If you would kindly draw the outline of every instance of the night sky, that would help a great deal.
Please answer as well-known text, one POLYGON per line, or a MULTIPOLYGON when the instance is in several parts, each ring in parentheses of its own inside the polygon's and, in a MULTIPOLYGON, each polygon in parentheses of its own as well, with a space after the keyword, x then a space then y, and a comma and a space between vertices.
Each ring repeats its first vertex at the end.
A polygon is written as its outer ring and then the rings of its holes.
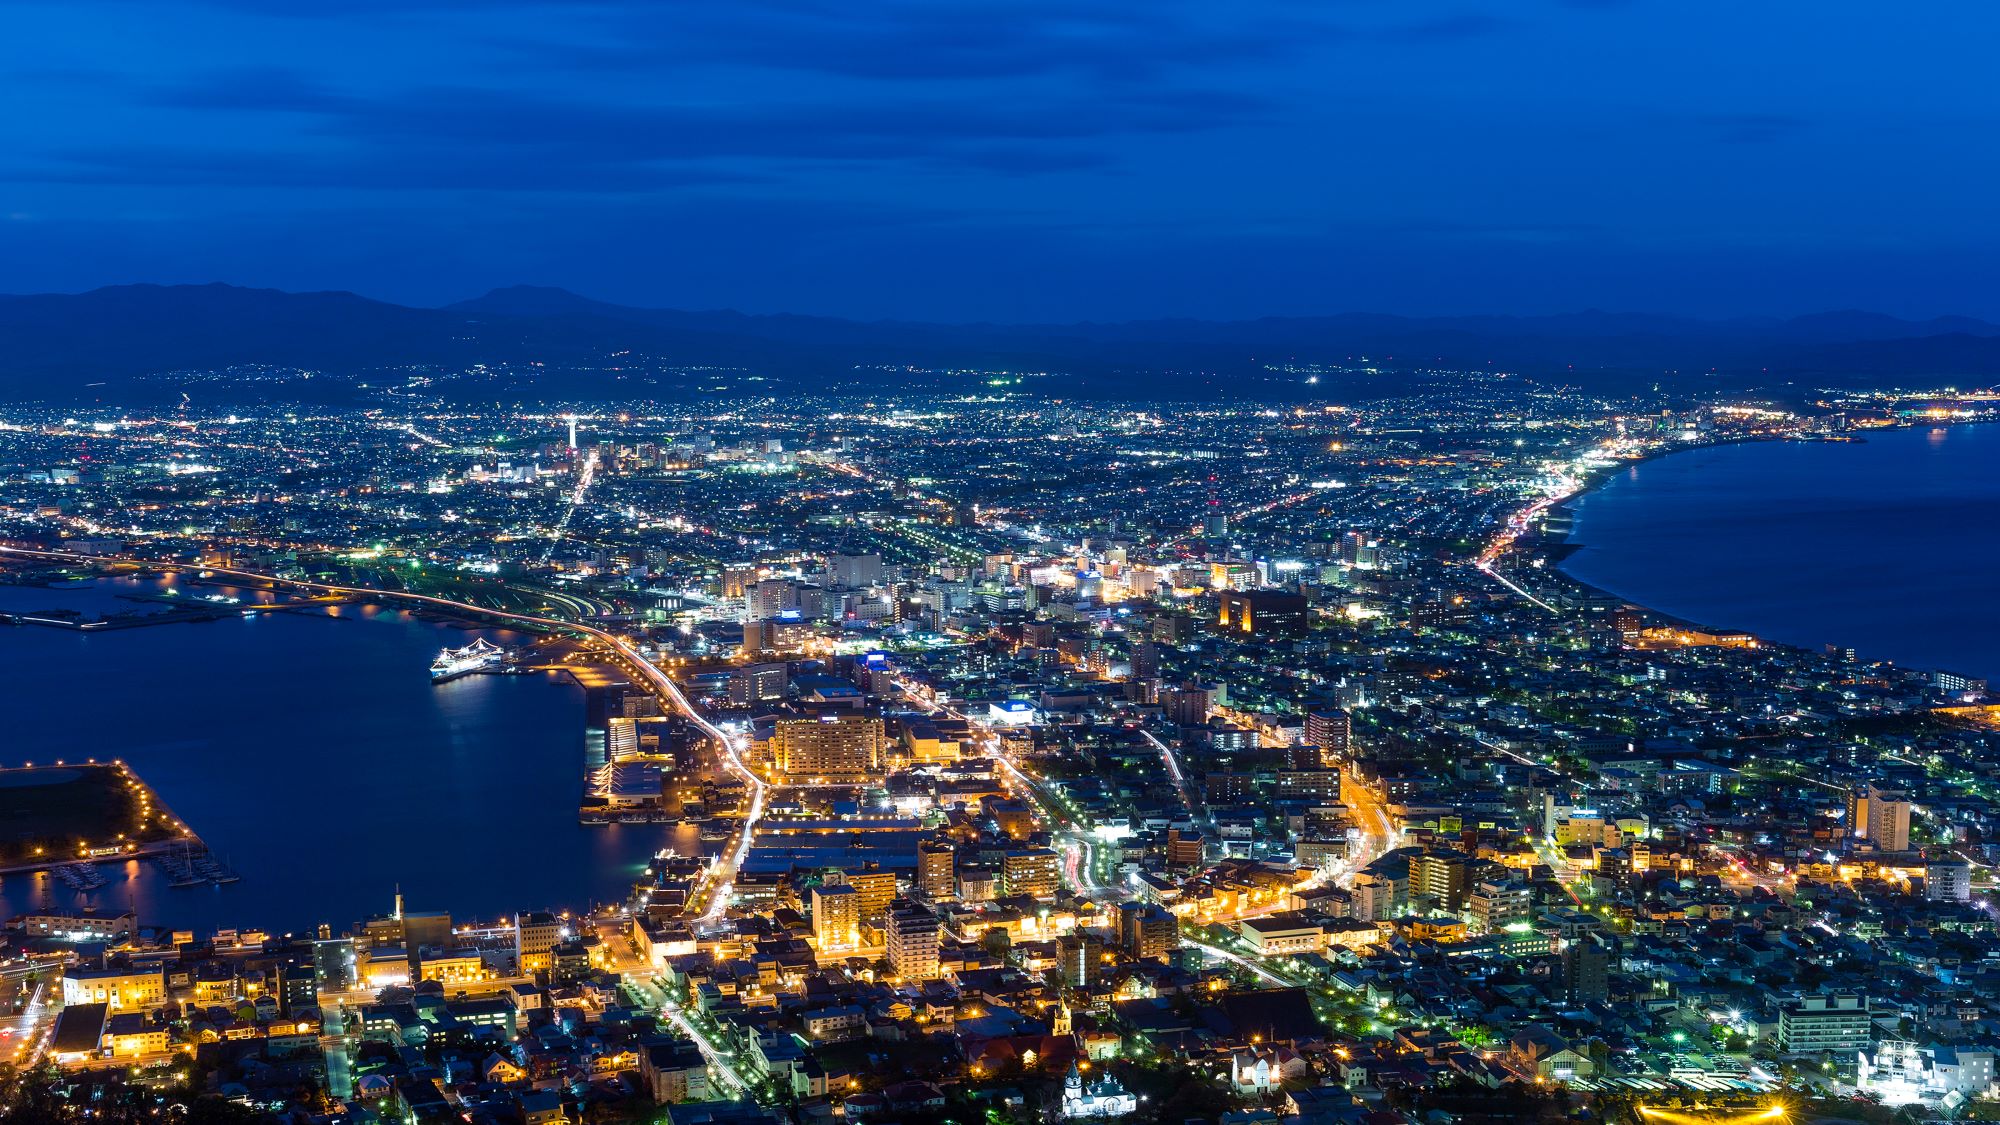
POLYGON ((466 0, 0 1, 0 64, 9 111, 0 117, 0 292, 73 291, 116 282, 228 282, 439 304, 512 283, 550 284, 629 304, 955 320, 1059 320, 1376 311, 1420 314, 1611 309, 1735 316, 1863 307, 1904 315, 2000 315, 1996 52, 2000 6, 1768 0, 1701 3, 1528 0, 1489 5, 1402 0, 1134 0, 1124 3, 715 0, 546 5, 466 0))

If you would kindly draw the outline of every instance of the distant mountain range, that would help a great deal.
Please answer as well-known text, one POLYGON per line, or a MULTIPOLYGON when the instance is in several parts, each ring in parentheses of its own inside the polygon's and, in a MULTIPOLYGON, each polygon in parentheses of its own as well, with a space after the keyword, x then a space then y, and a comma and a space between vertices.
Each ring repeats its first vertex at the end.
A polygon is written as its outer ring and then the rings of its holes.
POLYGON ((0 398, 64 400, 175 386, 178 374, 266 364, 378 380, 393 369, 542 364, 519 379, 552 396, 591 391, 607 367, 739 368, 780 382, 881 387, 931 378, 907 368, 1044 371, 1087 393, 1186 391, 1193 394, 1299 383, 1285 366, 1367 363, 1386 369, 1489 368, 1579 379, 1724 377, 1732 381, 1917 382, 1951 378, 1983 383, 2000 376, 2000 325, 1960 316, 1914 321, 1860 311, 1716 321, 1600 311, 1541 317, 1478 316, 1417 318, 1371 314, 1213 322, 1182 319, 1075 324, 942 324, 637 308, 596 301, 560 289, 514 286, 442 308, 405 307, 341 292, 292 293, 215 284, 195 286, 118 285, 79 294, 0 296, 0 398))

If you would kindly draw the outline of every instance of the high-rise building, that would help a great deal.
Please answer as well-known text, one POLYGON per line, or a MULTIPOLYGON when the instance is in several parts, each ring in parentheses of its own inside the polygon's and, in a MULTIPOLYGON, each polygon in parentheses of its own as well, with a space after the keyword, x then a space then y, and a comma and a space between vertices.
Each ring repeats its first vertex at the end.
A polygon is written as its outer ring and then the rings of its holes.
POLYGON ((1606 999, 1609 994, 1609 971, 1611 952, 1602 934, 1585 933, 1566 941, 1560 952, 1560 980, 1562 1000, 1572 1003, 1606 999))
POLYGON ((1065 982, 1073 987, 1085 987, 1102 978, 1107 957, 1103 940, 1092 931, 1077 931, 1060 936, 1057 943, 1061 974, 1065 982))
POLYGON ((1462 852, 1447 848, 1435 848, 1413 858, 1409 867, 1409 893, 1413 896, 1427 896, 1446 912, 1457 913, 1465 905, 1471 859, 1462 852))
POLYGON ((917 890, 932 901, 946 900, 956 896, 955 849, 949 842, 942 840, 923 840, 918 847, 917 890))
POLYGON ((896 880, 893 872, 877 870, 850 871, 840 874, 840 881, 853 888, 857 897, 858 916, 863 922, 877 923, 884 918, 897 893, 896 880))
POLYGON ((865 782, 882 772, 887 746, 885 726, 881 717, 855 712, 828 712, 813 716, 779 718, 775 723, 769 741, 769 757, 773 771, 782 779, 794 781, 814 779, 832 782, 865 782))
POLYGON ((1001 872, 1001 894, 1008 896, 1024 895, 1039 899, 1048 899, 1054 896, 1059 884, 1059 856, 1054 850, 1047 848, 1033 848, 1009 851, 1004 857, 1001 872))
POLYGON ((1882 789, 1872 782, 1855 790, 1848 798, 1848 816, 1851 834, 1854 838, 1867 840, 1880 852, 1908 851, 1911 805, 1905 792, 1882 789))
POLYGON ((776 618, 785 611, 798 609, 797 583, 791 579, 768 578, 757 581, 754 585, 745 587, 745 622, 758 622, 776 618))
POLYGON ((1143 680, 1156 678, 1160 673, 1159 646, 1150 640, 1139 640, 1131 644, 1131 666, 1133 678, 1143 680))
POLYGON ((1192 869, 1202 867, 1205 861, 1205 838, 1199 833, 1177 829, 1169 829, 1166 847, 1166 860, 1168 867, 1176 869, 1192 869))
POLYGON ((1339 553, 1340 560, 1350 565, 1358 564, 1370 545, 1370 540, 1366 533, 1354 530, 1343 532, 1340 542, 1339 553))
POLYGON ((927 909, 902 899, 888 911, 886 930, 887 958, 894 973, 906 980, 934 980, 939 974, 939 948, 940 926, 938 918, 927 909))
POLYGON ((1318 747, 1324 760, 1331 764, 1346 757, 1351 747, 1352 719, 1347 711, 1335 709, 1309 712, 1305 720, 1303 733, 1305 742, 1318 747))
POLYGON ((820 886, 813 889, 811 899, 812 920, 816 948, 823 953, 858 949, 861 944, 861 900, 854 887, 844 885, 820 886))
POLYGON ((1132 957, 1143 960, 1164 960, 1179 943, 1179 926, 1174 916, 1159 905, 1128 902, 1118 907, 1118 934, 1120 946, 1132 957))
POLYGON ((840 554, 829 556, 827 563, 828 581, 834 588, 851 589, 863 588, 880 584, 884 578, 884 568, 882 556, 876 553, 850 555, 840 554))
POLYGON ((273 967, 275 978, 275 990, 282 1012, 288 1015, 298 1015, 318 1011, 318 979, 312 950, 305 945, 290 946, 277 958, 273 967))

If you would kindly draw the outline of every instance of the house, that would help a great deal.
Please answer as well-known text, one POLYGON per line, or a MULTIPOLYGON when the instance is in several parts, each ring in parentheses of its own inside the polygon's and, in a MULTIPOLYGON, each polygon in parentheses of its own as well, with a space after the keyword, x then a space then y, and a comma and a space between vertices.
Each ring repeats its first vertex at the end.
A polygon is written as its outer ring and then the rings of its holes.
POLYGON ((560 1090, 528 1092, 519 1096, 518 1103, 525 1125, 567 1125, 569 1119, 564 1110, 560 1090))
POLYGON ((1235 1051, 1231 1057, 1230 1079, 1232 1088, 1239 1096, 1252 1097, 1276 1092, 1287 1079, 1300 1079, 1310 1073, 1310 1066, 1302 1056, 1286 1047, 1235 1051))

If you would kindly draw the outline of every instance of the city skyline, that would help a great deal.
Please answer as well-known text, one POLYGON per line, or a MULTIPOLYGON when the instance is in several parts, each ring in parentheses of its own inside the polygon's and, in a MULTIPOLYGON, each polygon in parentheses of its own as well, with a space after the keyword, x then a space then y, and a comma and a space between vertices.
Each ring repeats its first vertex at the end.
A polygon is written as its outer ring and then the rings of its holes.
POLYGON ((0 0, 0 520, 0 1125, 1900 1125, 2000 1118, 2000 597, 2000 291, 1993 7, 1622 0, 0 0))

